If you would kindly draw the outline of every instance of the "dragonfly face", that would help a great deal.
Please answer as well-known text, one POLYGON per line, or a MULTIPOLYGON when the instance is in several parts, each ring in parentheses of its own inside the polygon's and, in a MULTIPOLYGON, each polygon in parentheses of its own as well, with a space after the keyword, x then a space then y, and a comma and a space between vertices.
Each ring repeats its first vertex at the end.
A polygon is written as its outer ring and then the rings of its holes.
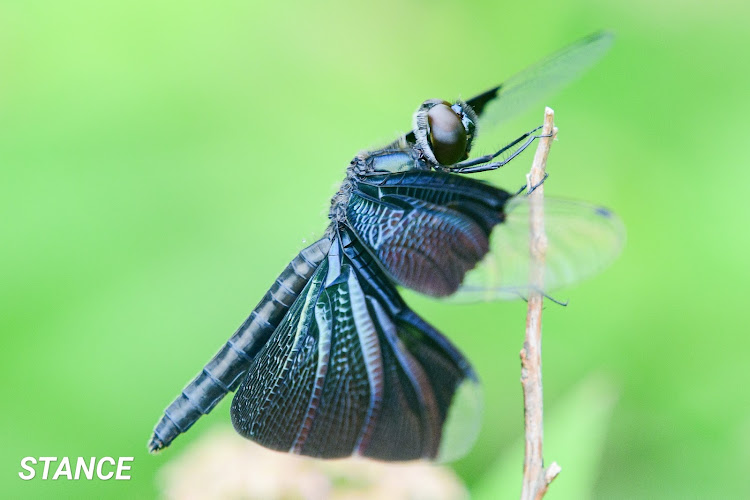
POLYGON ((460 100, 453 104, 436 99, 432 99, 424 102, 417 111, 414 118, 414 127, 417 145, 431 163, 442 166, 449 166, 468 158, 477 128, 477 117, 472 108, 460 100))
MULTIPOLYGON (((464 102, 426 100, 414 115, 414 129, 383 148, 359 153, 349 165, 344 182, 332 200, 327 234, 293 259, 240 328, 166 410, 148 445, 152 452, 163 448, 213 408, 229 391, 237 391, 231 405, 232 422, 239 433, 271 449, 324 458, 358 455, 382 460, 449 459, 467 452, 478 432, 481 402, 477 378, 468 361, 437 329, 412 312, 395 287, 404 286, 435 297, 451 296, 458 291, 475 299, 496 298, 504 291, 519 294, 525 279, 523 258, 513 265, 513 253, 528 257, 523 198, 461 174, 496 169, 517 155, 537 137, 530 131, 490 156, 468 158, 481 119, 483 125, 512 114, 505 104, 525 99, 532 103, 564 84, 598 59, 612 41, 608 34, 598 34, 581 41, 501 85, 464 102)), ((565 285, 596 271, 617 254, 621 240, 619 221, 609 212, 581 202, 545 207, 550 244, 549 269, 553 285, 565 285), (559 251, 554 251, 556 230, 563 236, 559 251)))

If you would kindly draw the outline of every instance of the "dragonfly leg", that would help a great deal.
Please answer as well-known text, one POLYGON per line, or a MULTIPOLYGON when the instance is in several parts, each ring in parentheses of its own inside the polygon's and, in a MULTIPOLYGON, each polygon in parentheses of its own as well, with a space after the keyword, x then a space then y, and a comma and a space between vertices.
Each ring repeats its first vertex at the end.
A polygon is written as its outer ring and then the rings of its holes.
MULTIPOLYGON (((569 301, 561 301, 551 296, 545 292, 535 287, 534 286, 534 290, 541 294, 545 298, 558 305, 563 307, 567 307, 569 305, 569 301)), ((528 297, 517 291, 518 296, 525 302, 528 302, 528 297)))
POLYGON ((543 178, 537 183, 531 186, 529 190, 528 191, 527 195, 529 195, 536 189, 544 183, 545 181, 549 176, 550 175, 546 172, 545 171, 543 178))
POLYGON ((549 137, 550 135, 541 134, 535 135, 533 134, 543 127, 540 126, 520 136, 510 143, 491 155, 486 155, 458 163, 449 169, 455 173, 474 173, 497 169, 508 163, 522 152, 536 139, 543 137, 549 137), (494 162, 490 162, 496 157, 506 152, 523 141, 523 143, 510 153, 508 157, 500 161, 494 162))
MULTIPOLYGON (((540 182, 530 188, 527 194, 527 195, 532 193, 535 189, 542 185, 549 176, 549 175, 546 171, 544 175, 544 176, 540 182)), ((529 186, 527 185, 529 184, 525 184, 519 188, 515 193, 514 196, 518 196, 525 192, 529 186)))
POLYGON ((567 307, 569 303, 569 301, 563 301, 565 302, 558 300, 546 293, 542 293, 543 297, 544 297, 549 300, 558 305, 563 307, 567 307))

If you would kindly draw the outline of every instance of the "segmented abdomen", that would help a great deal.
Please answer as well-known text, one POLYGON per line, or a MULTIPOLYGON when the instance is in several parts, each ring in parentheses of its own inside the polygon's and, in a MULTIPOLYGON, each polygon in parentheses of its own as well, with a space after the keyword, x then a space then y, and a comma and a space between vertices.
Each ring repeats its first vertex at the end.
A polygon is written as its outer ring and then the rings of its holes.
POLYGON ((179 434, 185 432, 203 415, 209 413, 227 393, 236 389, 254 357, 267 341, 327 254, 331 244, 329 239, 323 238, 300 252, 278 277, 270 289, 234 334, 169 406, 155 428, 149 444, 150 451, 155 452, 167 447, 179 434))

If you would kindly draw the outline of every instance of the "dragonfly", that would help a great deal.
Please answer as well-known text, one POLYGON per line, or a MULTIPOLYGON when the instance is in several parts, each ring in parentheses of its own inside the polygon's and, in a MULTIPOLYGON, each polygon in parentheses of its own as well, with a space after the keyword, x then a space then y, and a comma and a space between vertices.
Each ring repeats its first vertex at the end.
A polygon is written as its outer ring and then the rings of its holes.
MULTIPOLYGON (((502 122, 567 85, 602 57, 612 43, 612 35, 603 31, 578 41, 501 84, 465 101, 426 100, 414 114, 413 129, 382 148, 361 152, 350 162, 342 185, 331 201, 329 224, 323 237, 302 250, 286 267, 240 327, 166 409, 148 444, 151 453, 164 449, 232 391, 231 420, 238 433, 270 449, 321 458, 359 456, 386 461, 424 459, 445 461, 460 457, 470 449, 478 433, 481 411, 481 387, 471 364, 443 334, 409 308, 399 292, 401 286, 434 297, 457 297, 461 300, 487 300, 522 297, 528 290, 528 199, 470 176, 505 166, 541 135, 536 128, 493 153, 472 158, 470 154, 479 129, 502 122)), ((582 280, 599 271, 615 258, 622 243, 622 224, 612 212, 593 204, 547 199, 545 217, 549 241, 544 292, 582 280)))

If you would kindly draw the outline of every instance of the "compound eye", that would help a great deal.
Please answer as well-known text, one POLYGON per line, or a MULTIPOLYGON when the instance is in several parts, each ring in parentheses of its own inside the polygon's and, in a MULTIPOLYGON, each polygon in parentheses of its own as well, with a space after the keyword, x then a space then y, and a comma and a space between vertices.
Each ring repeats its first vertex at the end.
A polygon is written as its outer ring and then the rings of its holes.
POLYGON ((463 159, 466 155, 467 139, 466 131, 460 118, 450 107, 447 103, 437 104, 427 111, 429 129, 429 137, 433 153, 435 157, 441 165, 452 165, 463 159))

